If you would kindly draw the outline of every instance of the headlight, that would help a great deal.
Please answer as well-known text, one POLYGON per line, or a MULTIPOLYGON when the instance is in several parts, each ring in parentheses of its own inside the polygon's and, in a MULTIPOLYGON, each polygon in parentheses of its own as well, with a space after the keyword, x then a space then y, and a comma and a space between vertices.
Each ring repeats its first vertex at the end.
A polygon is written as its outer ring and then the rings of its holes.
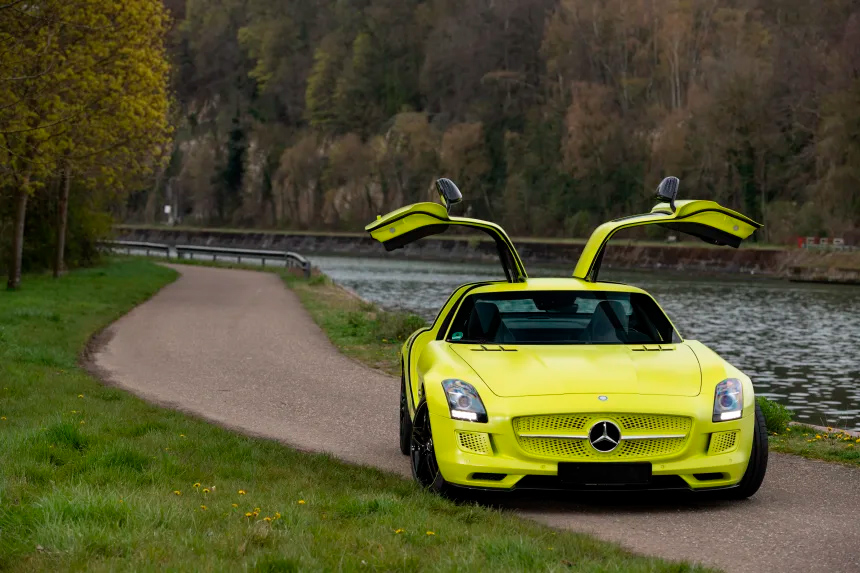
POLYGON ((717 422, 737 419, 741 417, 743 406, 743 397, 742 384, 739 379, 729 378, 716 385, 712 421, 717 422))
POLYGON ((487 422, 488 418, 483 404, 475 388, 470 384, 458 379, 449 379, 441 381, 447 397, 451 418, 456 419, 477 422, 487 422))

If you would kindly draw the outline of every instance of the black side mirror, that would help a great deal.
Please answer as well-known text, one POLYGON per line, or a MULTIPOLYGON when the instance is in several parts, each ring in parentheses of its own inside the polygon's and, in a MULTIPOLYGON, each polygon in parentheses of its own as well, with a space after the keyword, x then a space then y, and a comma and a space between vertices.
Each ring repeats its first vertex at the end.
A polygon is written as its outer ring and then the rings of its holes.
POLYGON ((670 175, 662 180, 657 189, 656 198, 661 201, 668 202, 673 214, 676 210, 674 201, 677 198, 680 182, 678 178, 670 175))
POLYGON ((462 194, 454 182, 446 178, 439 178, 435 183, 438 192, 442 201, 448 212, 450 212, 451 207, 462 200, 462 194))

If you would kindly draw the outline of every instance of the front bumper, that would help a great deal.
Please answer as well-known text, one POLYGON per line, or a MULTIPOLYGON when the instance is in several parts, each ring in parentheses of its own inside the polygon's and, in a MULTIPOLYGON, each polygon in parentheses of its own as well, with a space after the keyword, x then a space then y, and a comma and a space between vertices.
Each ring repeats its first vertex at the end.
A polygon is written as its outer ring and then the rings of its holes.
MULTIPOLYGON (((631 395, 610 395, 604 403, 591 394, 494 400, 495 412, 507 410, 506 415, 495 415, 491 411, 488 423, 464 422, 431 412, 431 424, 435 451, 441 474, 447 482, 460 486, 485 489, 568 488, 558 480, 558 463, 565 461, 604 462, 599 455, 584 459, 555 459, 531 454, 523 449, 514 430, 513 419, 522 416, 569 413, 588 413, 596 418, 612 420, 614 415, 641 414, 684 416, 692 418, 692 425, 682 448, 670 454, 611 461, 627 461, 648 462, 652 464, 652 483, 646 489, 686 488, 695 490, 733 487, 740 481, 747 467, 753 440, 754 405, 752 400, 745 406, 743 416, 737 420, 716 423, 711 421, 711 405, 701 397, 670 397, 631 395), (737 431, 735 447, 722 453, 709 452, 713 434, 737 431), (483 455, 463 446, 462 431, 489 447, 483 455)), ((631 488, 613 487, 607 489, 644 489, 639 486, 631 488)))

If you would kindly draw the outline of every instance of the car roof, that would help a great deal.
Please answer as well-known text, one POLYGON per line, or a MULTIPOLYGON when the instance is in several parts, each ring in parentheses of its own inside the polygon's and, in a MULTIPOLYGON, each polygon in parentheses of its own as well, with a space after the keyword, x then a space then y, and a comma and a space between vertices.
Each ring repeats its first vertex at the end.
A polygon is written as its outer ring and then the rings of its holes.
POLYGON ((592 282, 576 278, 571 277, 567 278, 529 278, 526 282, 512 283, 502 281, 485 284, 471 290, 469 294, 496 292, 520 292, 554 290, 590 291, 621 292, 639 293, 648 294, 644 290, 634 286, 612 282, 592 282))

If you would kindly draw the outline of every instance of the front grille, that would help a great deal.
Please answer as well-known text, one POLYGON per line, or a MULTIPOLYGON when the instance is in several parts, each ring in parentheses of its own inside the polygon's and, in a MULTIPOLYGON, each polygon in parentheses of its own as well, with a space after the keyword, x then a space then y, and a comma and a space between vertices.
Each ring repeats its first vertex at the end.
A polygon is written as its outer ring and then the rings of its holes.
POLYGON ((487 454, 491 453, 491 447, 488 434, 475 432, 466 432, 456 431, 458 444, 461 449, 469 453, 482 454, 487 454))
POLYGON ((738 430, 732 431, 712 433, 708 452, 709 455, 713 455, 731 452, 737 447, 737 440, 738 430))
POLYGON ((632 434, 641 433, 687 433, 692 425, 690 417, 663 415, 637 414, 558 414, 556 415, 546 415, 519 417, 514 419, 514 429, 517 434, 524 433, 569 433, 573 431, 586 431, 596 422, 600 420, 611 420, 617 423, 623 432, 632 434))
POLYGON ((563 414, 520 417, 513 420, 513 426, 520 446, 526 453, 538 457, 560 460, 608 460, 633 459, 669 456, 680 452, 685 446, 692 423, 691 418, 679 416, 640 414, 615 414, 597 413, 593 414, 563 414), (607 419, 617 424, 622 432, 622 441, 612 452, 602 453, 592 448, 585 436, 594 424, 607 419), (679 435, 683 437, 660 437, 665 435, 679 435), (528 436, 528 434, 540 434, 540 436, 528 436), (623 439, 640 437, 640 439, 623 439), (653 438, 645 437, 653 434, 653 438))

